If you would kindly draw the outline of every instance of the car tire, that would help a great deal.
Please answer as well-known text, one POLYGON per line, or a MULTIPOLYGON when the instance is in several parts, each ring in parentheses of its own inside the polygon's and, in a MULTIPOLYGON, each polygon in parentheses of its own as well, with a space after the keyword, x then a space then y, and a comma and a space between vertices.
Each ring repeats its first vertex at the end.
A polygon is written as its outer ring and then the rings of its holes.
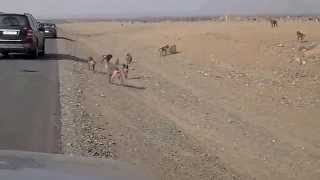
POLYGON ((44 56, 45 54, 45 42, 43 42, 43 46, 40 52, 39 53, 40 56, 44 56))
POLYGON ((9 55, 9 53, 7 52, 2 52, 1 55, 2 53, 3 57, 8 57, 9 55))
POLYGON ((39 55, 39 49, 38 48, 34 48, 36 49, 32 50, 30 54, 28 55, 30 55, 32 59, 37 59, 39 55))

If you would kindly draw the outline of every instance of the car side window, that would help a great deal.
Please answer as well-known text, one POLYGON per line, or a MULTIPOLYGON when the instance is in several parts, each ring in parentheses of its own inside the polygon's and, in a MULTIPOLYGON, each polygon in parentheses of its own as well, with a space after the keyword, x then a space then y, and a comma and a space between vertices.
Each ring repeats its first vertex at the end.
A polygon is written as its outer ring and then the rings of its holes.
POLYGON ((27 16, 28 19, 30 24, 31 28, 34 29, 36 28, 32 19, 31 16, 27 16))
POLYGON ((33 16, 30 16, 30 19, 34 30, 37 30, 38 28, 38 24, 36 20, 33 16))
POLYGON ((38 29, 38 25, 37 22, 33 16, 31 16, 31 18, 33 22, 35 28, 38 29))

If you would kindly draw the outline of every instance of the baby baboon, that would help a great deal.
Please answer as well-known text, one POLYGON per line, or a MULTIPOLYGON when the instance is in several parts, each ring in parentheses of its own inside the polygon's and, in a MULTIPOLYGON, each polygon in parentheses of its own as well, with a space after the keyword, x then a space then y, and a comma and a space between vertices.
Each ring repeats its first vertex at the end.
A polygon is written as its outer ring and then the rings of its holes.
POLYGON ((299 41, 303 41, 306 35, 300 31, 297 31, 296 34, 298 42, 299 41))
POLYGON ((88 59, 88 69, 94 71, 95 71, 95 68, 96 62, 93 58, 93 57, 90 56, 88 59))
POLYGON ((278 27, 278 21, 274 19, 271 19, 270 22, 272 28, 278 27))
POLYGON ((168 53, 168 51, 170 47, 171 46, 168 45, 164 46, 159 49, 160 55, 161 56, 166 56, 168 53))
POLYGON ((177 52, 177 50, 176 45, 172 45, 171 47, 170 45, 169 52, 171 54, 176 54, 177 52))

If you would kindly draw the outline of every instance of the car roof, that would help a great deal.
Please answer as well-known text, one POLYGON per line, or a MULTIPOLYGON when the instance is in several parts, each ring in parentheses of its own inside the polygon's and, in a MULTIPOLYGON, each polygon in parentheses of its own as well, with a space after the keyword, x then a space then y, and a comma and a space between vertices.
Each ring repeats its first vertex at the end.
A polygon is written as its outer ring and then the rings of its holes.
POLYGON ((28 16, 29 14, 24 13, 26 14, 12 13, 0 13, 0 15, 11 15, 24 16, 28 16))

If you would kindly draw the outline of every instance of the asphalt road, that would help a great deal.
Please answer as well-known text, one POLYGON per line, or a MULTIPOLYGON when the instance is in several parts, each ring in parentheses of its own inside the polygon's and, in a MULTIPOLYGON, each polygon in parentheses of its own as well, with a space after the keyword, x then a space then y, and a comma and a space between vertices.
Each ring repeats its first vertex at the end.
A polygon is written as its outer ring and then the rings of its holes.
MULTIPOLYGON (((7 59, 0 57, 0 149, 53 153, 57 153, 61 152, 60 142, 59 105, 59 90, 58 67, 58 62, 52 58, 39 58, 38 60, 24 59, 27 57, 21 56, 14 56, 7 59)), ((57 49, 55 40, 49 40, 46 44, 49 52, 54 53, 57 49)))

